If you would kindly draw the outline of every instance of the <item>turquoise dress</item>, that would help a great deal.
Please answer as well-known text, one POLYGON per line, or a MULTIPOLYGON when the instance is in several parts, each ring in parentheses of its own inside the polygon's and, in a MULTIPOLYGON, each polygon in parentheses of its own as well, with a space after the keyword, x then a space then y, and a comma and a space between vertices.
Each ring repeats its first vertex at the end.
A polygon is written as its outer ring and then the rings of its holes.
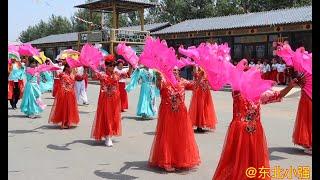
POLYGON ((126 91, 129 92, 135 88, 136 88, 140 80, 141 82, 141 87, 139 99, 137 107, 136 115, 138 116, 142 116, 149 117, 155 116, 156 112, 155 104, 155 100, 160 94, 160 90, 156 87, 155 83, 156 79, 155 73, 153 70, 149 69, 149 70, 142 68, 137 68, 133 73, 131 78, 131 82, 126 86, 126 91))
POLYGON ((42 102, 40 98, 41 97, 41 93, 40 88, 37 81, 38 78, 37 75, 33 75, 26 73, 27 80, 24 91, 21 105, 20 106, 21 112, 28 116, 33 115, 37 115, 42 112, 45 106, 42 102))
POLYGON ((12 70, 8 78, 9 82, 10 81, 18 82, 18 80, 23 80, 25 77, 25 66, 21 66, 21 69, 20 67, 19 69, 17 64, 15 64, 12 66, 12 70))
POLYGON ((53 85, 54 81, 52 72, 48 71, 44 72, 41 72, 40 75, 40 82, 39 84, 41 92, 42 93, 49 91, 52 91, 53 87, 53 85))

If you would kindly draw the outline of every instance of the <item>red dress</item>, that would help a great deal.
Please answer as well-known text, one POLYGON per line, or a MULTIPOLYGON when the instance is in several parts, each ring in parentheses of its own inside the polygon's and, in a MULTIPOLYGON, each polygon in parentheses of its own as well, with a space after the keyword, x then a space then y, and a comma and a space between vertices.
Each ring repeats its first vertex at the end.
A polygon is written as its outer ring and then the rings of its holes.
POLYGON ((204 75, 198 72, 194 74, 195 80, 195 84, 189 110, 190 119, 192 120, 193 126, 204 128, 215 129, 217 121, 215 110, 210 90, 210 87, 208 81, 204 75))
POLYGON ((128 69, 122 69, 120 70, 116 68, 115 69, 114 71, 118 73, 120 75, 119 86, 120 95, 121 103, 121 111, 125 111, 123 110, 128 109, 128 97, 126 89, 125 91, 126 82, 125 84, 125 79, 129 77, 128 69))
POLYGON ((305 90, 301 90, 301 97, 300 99, 296 117, 295 125, 293 134, 292 139, 293 137, 293 143, 296 144, 300 145, 306 148, 311 148, 312 146, 312 99, 303 91, 305 90))
POLYGON ((167 82, 162 82, 160 87, 161 101, 159 108, 159 113, 157 126, 155 135, 152 147, 150 153, 149 161, 149 165, 163 168, 167 169, 174 168, 191 168, 196 166, 200 164, 200 158, 198 148, 195 139, 191 121, 188 114, 187 109, 184 102, 185 98, 185 87, 190 85, 187 80, 181 79, 178 85, 174 87, 167 82))
POLYGON ((54 82, 53 87, 52 96, 55 97, 57 93, 61 86, 59 76, 57 73, 54 79, 54 82))
MULTIPOLYGON (((247 168, 252 167, 256 168, 259 173, 259 168, 265 167, 266 168, 270 168, 269 161, 269 152, 268 152, 266 139, 260 119, 260 103, 264 104, 281 101, 280 91, 270 91, 262 94, 260 102, 256 103, 250 102, 242 97, 238 92, 233 94, 233 118, 229 126, 219 163, 212 179, 215 180, 241 180, 248 179, 245 173, 247 168)), ((253 179, 259 179, 258 176, 253 179)), ((270 179, 270 177, 266 177, 265 179, 270 179)))
POLYGON ((100 80, 100 91, 98 101, 97 109, 94 122, 92 129, 91 137, 96 140, 100 140, 107 136, 117 136, 121 135, 121 104, 120 97, 119 86, 118 82, 120 78, 118 73, 112 73, 114 74, 106 73, 96 73, 96 77, 100 80))
MULTIPOLYGON (((13 98, 14 90, 14 81, 8 80, 8 100, 12 99, 13 98)), ((23 80, 18 80, 19 94, 19 99, 21 99, 23 95, 24 88, 24 84, 23 80)))
POLYGON ((61 124, 61 126, 68 126, 77 125, 79 122, 79 114, 78 109, 75 92, 74 88, 75 82, 74 78, 72 75, 65 73, 60 73, 59 76, 61 86, 59 90, 56 95, 51 111, 49 118, 49 123, 58 124, 62 123, 61 124))

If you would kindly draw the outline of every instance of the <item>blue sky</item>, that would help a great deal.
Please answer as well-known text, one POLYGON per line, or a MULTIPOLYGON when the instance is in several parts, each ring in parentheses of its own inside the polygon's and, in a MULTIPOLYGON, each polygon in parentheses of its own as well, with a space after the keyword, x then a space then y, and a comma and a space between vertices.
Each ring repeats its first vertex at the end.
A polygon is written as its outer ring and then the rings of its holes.
POLYGON ((86 0, 8 0, 8 41, 14 41, 18 38, 21 31, 25 30, 28 26, 37 24, 42 19, 46 22, 52 14, 57 15, 61 15, 70 18, 77 9, 73 7, 76 5, 83 4, 86 0))

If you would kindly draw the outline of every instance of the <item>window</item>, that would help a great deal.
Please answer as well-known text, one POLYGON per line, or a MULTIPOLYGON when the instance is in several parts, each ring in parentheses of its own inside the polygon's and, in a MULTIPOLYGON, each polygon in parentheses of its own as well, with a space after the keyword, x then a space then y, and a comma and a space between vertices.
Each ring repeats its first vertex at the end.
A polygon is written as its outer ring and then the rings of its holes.
POLYGON ((238 44, 234 45, 234 58, 242 58, 242 45, 241 44, 238 44))
POLYGON ((274 42, 275 40, 275 43, 278 39, 278 35, 269 35, 269 42, 274 42))
POLYGON ((251 45, 248 45, 244 46, 244 58, 249 59, 251 59, 253 56, 253 46, 251 45))
POLYGON ((256 48, 256 57, 259 58, 263 58, 265 54, 265 45, 257 45, 256 48))

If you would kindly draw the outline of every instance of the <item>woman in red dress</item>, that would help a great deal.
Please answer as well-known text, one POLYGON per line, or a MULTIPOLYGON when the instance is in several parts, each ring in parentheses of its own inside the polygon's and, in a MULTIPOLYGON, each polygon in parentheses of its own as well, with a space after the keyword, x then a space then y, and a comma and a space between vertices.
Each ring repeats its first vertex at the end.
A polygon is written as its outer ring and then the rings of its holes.
MULTIPOLYGON (((239 180, 248 179, 245 173, 247 168, 252 167, 256 168, 258 170, 263 167, 266 168, 270 168, 269 161, 269 155, 266 138, 264 132, 260 119, 260 105, 276 102, 280 102, 285 95, 296 85, 296 81, 292 81, 288 86, 280 91, 267 91, 261 95, 260 102, 255 103, 247 100, 241 96, 240 91, 235 91, 232 93, 233 101, 233 118, 229 126, 219 163, 212 179, 215 180, 239 180)), ((271 179, 268 176, 264 179, 271 179)), ((258 176, 254 179, 259 179, 258 176)))
POLYGON ((77 125, 79 122, 79 114, 74 87, 75 83, 74 75, 72 73, 71 75, 71 70, 68 64, 65 64, 65 66, 63 71, 64 72, 59 74, 60 84, 60 88, 57 92, 51 111, 49 118, 49 123, 57 124, 61 124, 61 128, 65 129, 71 127, 69 126, 77 125))
MULTIPOLYGON (((293 141, 293 143, 301 146, 305 148, 305 153, 312 154, 312 97, 308 96, 304 89, 303 88, 306 83, 306 79, 307 77, 312 79, 312 74, 306 73, 303 75, 304 76, 299 78, 299 84, 302 88, 301 91, 301 95, 298 107, 295 124, 292 137, 293 141)), ((311 83, 312 80, 309 82, 307 83, 311 83)))
POLYGON ((160 89, 161 101, 159 108, 159 116, 155 135, 152 147, 150 152, 149 163, 150 166, 163 168, 167 171, 174 171, 176 168, 181 169, 188 169, 196 166, 200 164, 200 158, 198 148, 195 139, 191 121, 189 117, 185 103, 185 88, 191 88, 193 85, 186 80, 179 77, 179 70, 176 68, 174 72, 179 84, 174 86, 172 85, 158 76, 157 86, 160 89))
POLYGON ((117 67, 115 68, 115 72, 119 73, 117 74, 122 74, 119 81, 119 87, 121 102, 121 112, 124 112, 127 108, 128 110, 128 97, 127 93, 125 89, 126 83, 126 78, 130 77, 132 70, 131 65, 130 68, 123 68, 124 62, 124 60, 120 59, 117 62, 117 67))
POLYGON ((109 147, 113 146, 111 138, 113 136, 121 136, 121 104, 119 86, 118 82, 120 79, 121 74, 114 72, 115 65, 114 58, 110 59, 111 58, 107 58, 105 63, 106 67, 106 72, 96 72, 96 76, 100 83, 100 90, 97 108, 95 118, 92 129, 91 137, 97 140, 102 140, 102 138, 105 138, 105 144, 109 147))
POLYGON ((197 127, 196 131, 199 132, 203 132, 205 131, 201 128, 215 129, 217 121, 215 110, 210 90, 210 87, 204 71, 200 68, 199 68, 197 72, 194 72, 194 76, 195 82, 192 96, 189 111, 190 119, 192 120, 193 126, 197 127))

